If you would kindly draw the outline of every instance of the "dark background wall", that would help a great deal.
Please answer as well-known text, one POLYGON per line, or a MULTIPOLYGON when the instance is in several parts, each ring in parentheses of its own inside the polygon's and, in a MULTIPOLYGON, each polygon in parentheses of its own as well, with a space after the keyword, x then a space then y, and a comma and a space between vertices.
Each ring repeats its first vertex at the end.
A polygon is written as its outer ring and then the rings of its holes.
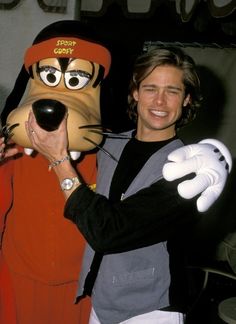
POLYGON ((180 44, 197 43, 201 46, 216 44, 221 47, 227 47, 236 48, 236 12, 234 9, 231 13, 219 18, 213 16, 206 1, 200 1, 188 16, 184 16, 177 13, 175 1, 152 1, 149 11, 145 13, 133 13, 129 12, 126 5, 126 1, 108 1, 103 1, 103 5, 100 11, 95 12, 89 11, 80 11, 80 19, 96 27, 106 40, 110 43, 112 52, 113 62, 110 76, 106 82, 110 85, 106 91, 106 96, 104 99, 104 107, 108 107, 103 115, 103 120, 105 124, 109 124, 114 129, 121 130, 132 127, 126 115, 128 81, 131 74, 133 62, 135 58, 142 50, 145 41, 173 42, 177 42, 180 44))

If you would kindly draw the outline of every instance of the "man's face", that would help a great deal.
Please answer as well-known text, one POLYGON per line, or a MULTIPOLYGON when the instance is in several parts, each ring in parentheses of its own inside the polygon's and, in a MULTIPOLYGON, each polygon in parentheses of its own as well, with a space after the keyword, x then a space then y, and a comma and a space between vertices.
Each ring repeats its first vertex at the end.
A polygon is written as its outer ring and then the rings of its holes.
POLYGON ((183 82, 183 72, 179 69, 172 66, 165 65, 156 67, 140 84, 139 89, 134 91, 133 95, 137 103, 138 120, 137 135, 138 139, 146 141, 165 140, 175 136, 175 124, 182 114, 182 106, 186 106, 189 101, 189 96, 185 97, 185 90, 183 82))

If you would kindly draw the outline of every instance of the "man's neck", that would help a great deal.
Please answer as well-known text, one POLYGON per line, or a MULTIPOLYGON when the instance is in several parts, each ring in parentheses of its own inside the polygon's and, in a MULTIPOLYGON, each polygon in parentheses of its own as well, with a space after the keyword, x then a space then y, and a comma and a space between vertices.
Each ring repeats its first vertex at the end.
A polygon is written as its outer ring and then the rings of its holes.
POLYGON ((135 138, 139 140, 140 141, 148 142, 152 142, 163 141, 168 140, 176 136, 176 132, 175 129, 171 130, 158 130, 142 129, 137 129, 137 132, 135 138))

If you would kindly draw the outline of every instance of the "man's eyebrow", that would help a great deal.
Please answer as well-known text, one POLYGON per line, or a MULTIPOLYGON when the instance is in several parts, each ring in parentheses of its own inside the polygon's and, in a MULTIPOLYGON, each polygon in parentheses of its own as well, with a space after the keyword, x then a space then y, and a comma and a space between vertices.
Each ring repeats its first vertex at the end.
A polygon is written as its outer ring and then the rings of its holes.
POLYGON ((142 87, 158 87, 154 84, 143 84, 142 87))
POLYGON ((167 86, 166 87, 166 88, 171 89, 178 90, 179 91, 183 91, 184 89, 178 86, 169 85, 167 86))
POLYGON ((180 88, 182 87, 172 85, 168 85, 163 87, 160 87, 154 84, 144 84, 140 87, 145 88, 162 88, 173 89, 178 91, 182 91, 185 89, 180 88))

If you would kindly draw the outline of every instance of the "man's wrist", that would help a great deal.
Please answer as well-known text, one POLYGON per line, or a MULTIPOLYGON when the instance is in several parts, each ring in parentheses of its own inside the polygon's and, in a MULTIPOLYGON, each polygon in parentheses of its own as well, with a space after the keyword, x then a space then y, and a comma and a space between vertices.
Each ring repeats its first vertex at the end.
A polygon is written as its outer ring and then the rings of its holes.
POLYGON ((53 168, 58 166, 60 164, 66 161, 70 160, 70 156, 69 155, 65 155, 65 156, 61 158, 56 160, 52 160, 48 167, 49 171, 53 168))
POLYGON ((62 191, 68 191, 73 190, 77 187, 81 185, 81 183, 78 177, 73 177, 71 178, 66 178, 61 181, 60 184, 62 191))

